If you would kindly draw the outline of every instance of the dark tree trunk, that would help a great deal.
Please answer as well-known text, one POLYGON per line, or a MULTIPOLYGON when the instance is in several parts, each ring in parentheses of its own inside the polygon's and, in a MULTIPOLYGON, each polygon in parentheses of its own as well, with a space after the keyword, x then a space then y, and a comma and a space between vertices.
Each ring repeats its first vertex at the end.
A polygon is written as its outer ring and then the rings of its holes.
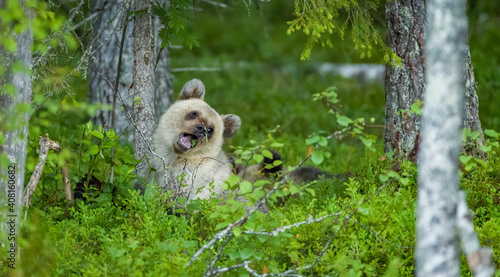
POLYGON ((155 119, 154 92, 155 94, 155 74, 154 69, 156 61, 155 46, 154 19, 152 13, 152 0, 137 0, 135 3, 135 10, 146 10, 146 12, 135 16, 133 36, 134 36, 133 50, 134 56, 134 84, 133 86, 134 94, 134 154, 136 159, 143 159, 136 167, 136 173, 145 179, 149 179, 147 160, 143 156, 149 153, 148 148, 151 143, 154 131, 155 119))
POLYGON ((482 150, 482 146, 485 144, 483 132, 480 121, 478 111, 479 113, 479 107, 478 98, 476 91, 477 86, 475 80, 471 59, 470 50, 468 42, 467 43, 466 49, 465 74, 465 100, 464 123, 463 127, 472 131, 473 132, 479 132, 479 138, 475 140, 467 139, 466 144, 464 148, 465 152, 473 156, 481 158, 485 158, 485 154, 482 150))
MULTIPOLYGON (((90 65, 92 69, 89 75, 89 90, 88 95, 90 103, 100 103, 111 106, 113 101, 113 91, 109 85, 114 84, 116 80, 122 33, 124 11, 120 11, 127 2, 99 0, 93 0, 92 5, 92 13, 102 13, 93 26, 93 42, 92 47, 93 57, 90 65)), ((133 92, 130 88, 133 82, 134 67, 133 63, 134 59, 132 50, 133 44, 133 20, 127 24, 127 30, 123 47, 121 70, 118 91, 123 101, 117 100, 116 105, 115 131, 118 135, 126 130, 124 138, 133 140, 133 126, 126 114, 126 110, 132 115, 133 97, 133 92)), ((172 84, 172 77, 170 71, 170 60, 168 47, 160 51, 161 40, 156 38, 155 56, 160 55, 155 71, 157 83, 155 89, 155 95, 156 123, 162 114, 172 102, 173 97, 172 84)), ((112 115, 111 110, 99 110, 92 120, 95 124, 102 126, 106 129, 110 128, 112 115)), ((155 30, 159 30, 161 25, 159 20, 155 19, 155 30)), ((169 6, 169 1, 158 1, 161 3, 165 2, 169 6)))
MULTIPOLYGON (((0 76, 0 85, 4 85, 8 83, 13 85, 15 90, 13 95, 4 94, 0 96, 0 130, 4 135, 5 141, 0 147, 0 155, 6 155, 9 161, 8 164, 1 164, 0 169, 0 202, 2 223, 0 223, 2 234, 4 234, 5 241, 0 242, 3 245, 8 245, 15 244, 14 249, 18 246, 17 240, 8 239, 12 226, 6 222, 13 220, 15 221, 15 234, 19 236, 19 229, 21 221, 20 212, 22 208, 22 202, 24 183, 27 146, 28 128, 29 114, 25 112, 21 113, 15 109, 21 105, 30 105, 32 94, 32 88, 31 77, 28 69, 18 72, 13 72, 13 64, 18 62, 24 65, 28 68, 32 67, 32 56, 33 34, 30 26, 24 32, 20 34, 16 34, 11 30, 5 30, 7 35, 13 35, 17 45, 17 51, 12 54, 0 47, 0 65, 5 66, 6 70, 3 76, 0 76)), ((25 13, 29 21, 33 18, 33 11, 25 8, 25 13)))
MULTIPOLYGON (((384 134, 385 148, 385 153, 393 151, 398 159, 408 159, 415 162, 419 146, 420 116, 409 112, 411 105, 422 99, 425 88, 424 55, 423 57, 425 30, 425 0, 392 0, 386 3, 386 38, 387 44, 401 60, 401 66, 393 67, 387 64, 385 85, 386 91, 386 118, 384 134)), ((483 140, 481 126, 478 115, 478 104, 474 76, 470 59, 466 63, 466 70, 467 84, 465 110, 464 127, 480 133, 480 139, 474 142, 469 142, 465 150, 470 154, 482 157, 481 147, 483 140)), ((467 55, 471 56, 467 46, 467 55)))
POLYGON ((421 0, 393 0, 386 3, 386 38, 387 44, 401 60, 401 66, 392 67, 391 65, 386 65, 386 79, 385 83, 386 93, 386 119, 384 135, 385 139, 385 152, 394 151, 397 157, 409 158, 414 161, 418 146, 420 127, 420 115, 412 114, 401 110, 409 111, 412 104, 417 100, 421 100, 425 88, 424 59, 423 53, 424 49, 425 1, 421 0))

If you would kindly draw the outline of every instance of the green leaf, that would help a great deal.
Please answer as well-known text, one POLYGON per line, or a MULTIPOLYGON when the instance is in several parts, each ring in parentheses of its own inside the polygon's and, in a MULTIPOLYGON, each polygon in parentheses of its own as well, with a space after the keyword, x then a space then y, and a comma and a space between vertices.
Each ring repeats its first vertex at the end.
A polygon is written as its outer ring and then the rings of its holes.
POLYGON ((104 135, 100 132, 96 130, 95 130, 91 132, 92 135, 100 139, 103 139, 104 137, 104 135))
POLYGON ((263 243, 269 239, 269 236, 265 235, 258 235, 257 237, 259 242, 263 243))
POLYGON ((473 157, 471 156, 467 156, 463 155, 459 157, 459 159, 462 163, 462 164, 466 165, 473 157))
POLYGON ((189 240, 183 240, 182 242, 182 246, 185 248, 191 248, 199 246, 197 245, 199 244, 195 241, 189 240))
POLYGON ((235 226, 237 227, 233 228, 233 230, 232 230, 235 237, 239 237, 241 235, 242 231, 240 227, 239 226, 235 226))
POLYGON ((268 158, 271 159, 273 158, 273 154, 268 150, 263 150, 262 153, 263 156, 268 158))
POLYGON ((306 142, 306 145, 311 145, 319 141, 320 137, 317 135, 314 136, 309 138, 307 138, 305 142, 306 142))
POLYGON ((485 134, 496 139, 500 138, 499 137, 499 133, 498 133, 495 131, 490 129, 486 129, 485 131, 484 129, 484 134, 485 134))
POLYGON ((262 161, 264 157, 262 155, 258 154, 254 154, 253 157, 254 160, 258 163, 262 162, 262 161))
POLYGON ((487 166, 487 162, 483 160, 478 158, 474 158, 475 162, 480 164, 484 167, 485 167, 487 166))
POLYGON ((348 123, 352 123, 352 120, 349 118, 345 116, 341 115, 337 116, 337 123, 341 125, 342 126, 348 127, 347 126, 350 124, 348 123))
POLYGON ((322 136, 319 140, 318 143, 320 146, 325 147, 328 145, 328 141, 326 137, 322 136))
POLYGON ((225 182, 224 182, 219 186, 224 190, 228 190, 229 188, 227 181, 225 182))
POLYGON ((259 251, 255 251, 253 254, 253 257, 257 260, 259 261, 262 260, 263 256, 263 253, 259 251))
POLYGON ((249 247, 247 247, 242 250, 240 250, 240 256, 242 260, 245 260, 252 256, 253 252, 253 249, 249 247))
POLYGON ((474 131, 472 132, 471 132, 467 135, 473 140, 475 140, 479 138, 480 137, 480 133, 478 131, 474 131))
POLYGON ((373 144, 373 140, 369 138, 359 137, 362 142, 365 146, 365 147, 370 148, 373 144))
POLYGON ((362 207, 358 207, 358 209, 357 209, 359 213, 366 216, 369 215, 369 207, 364 208, 362 207))
POLYGON ((389 178, 389 176, 382 174, 381 175, 380 173, 379 178, 382 183, 385 183, 389 178))
POLYGON ((177 201, 179 204, 184 205, 186 204, 187 200, 187 199, 183 197, 179 197, 177 201))
POLYGON ((247 193, 252 191, 252 185, 251 183, 247 181, 243 181, 242 183, 241 181, 239 188, 240 186, 240 190, 239 192, 243 194, 247 193))
POLYGON ((483 145, 482 147, 482 151, 486 153, 488 153, 490 150, 491 152, 492 146, 490 145, 483 145))
POLYGON ((409 180, 408 178, 407 178, 400 178, 400 180, 401 184, 406 186, 407 184, 408 186, 409 180))
POLYGON ((177 244, 173 243, 163 242, 157 241, 156 244, 160 250, 165 251, 173 252, 177 252, 179 250, 179 246, 177 244))
POLYGON ((411 105, 410 109, 410 113, 417 114, 417 115, 421 115, 422 114, 422 110, 423 102, 424 101, 416 100, 414 104, 411 105))
POLYGON ((240 258, 240 252, 236 249, 233 248, 227 251, 227 252, 229 256, 229 257, 232 261, 237 259, 240 258))
POLYGON ((398 173, 392 170, 391 169, 388 173, 387 171, 387 175, 392 178, 399 178, 400 176, 398 173))
POLYGON ((11 37, 7 36, 8 37, 4 37, 4 46, 6 50, 12 53, 15 53, 17 50, 17 44, 15 40, 11 37))
POLYGON ((324 160, 324 156, 322 152, 320 152, 314 151, 313 153, 312 151, 311 158, 312 162, 317 165, 321 164, 324 160))
POLYGON ((126 251, 125 249, 117 249, 113 247, 109 248, 109 250, 111 257, 116 258, 124 255, 126 251))
POLYGON ((99 153, 99 147, 96 145, 92 145, 90 151, 90 153, 93 155, 97 155, 95 154, 99 153))
POLYGON ((231 190, 240 182, 241 178, 238 176, 233 174, 228 177, 228 179, 224 183, 228 185, 228 189, 232 189, 231 190))
POLYGON ((300 190, 297 186, 293 185, 290 185, 290 192, 292 195, 296 194, 300 192, 300 190))
POLYGON ((315 190, 314 190, 310 188, 305 188, 306 191, 314 197, 315 195, 315 190))

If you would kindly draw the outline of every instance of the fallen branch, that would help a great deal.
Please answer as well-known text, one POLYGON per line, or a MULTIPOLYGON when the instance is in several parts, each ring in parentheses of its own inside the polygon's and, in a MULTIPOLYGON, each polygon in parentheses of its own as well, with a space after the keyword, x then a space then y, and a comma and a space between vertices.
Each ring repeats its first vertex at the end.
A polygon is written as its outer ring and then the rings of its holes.
MULTIPOLYGON (((61 147, 59 143, 50 139, 47 133, 45 138, 41 136, 39 138, 39 143, 40 147, 39 152, 39 160, 35 167, 35 168, 28 184, 25 190, 25 193, 23 197, 23 202, 24 206, 31 206, 31 198, 37 186, 45 165, 49 150, 53 150, 57 153, 60 153, 61 147)), ((67 166, 63 166, 61 170, 62 172, 66 198, 71 203, 73 203, 73 195, 69 179, 69 175, 67 166)))
POLYGON ((251 261, 245 261, 242 263, 227 267, 220 267, 213 269, 208 270, 206 276, 209 276, 214 275, 220 273, 227 272, 241 267, 245 267, 245 269, 247 265, 251 263, 251 261))
POLYGON ((301 222, 297 222, 293 224, 278 228, 277 228, 270 232, 265 232, 248 230, 242 232, 243 234, 260 235, 276 236, 280 233, 284 232, 289 229, 295 227, 297 227, 301 225, 319 222, 323 220, 332 216, 340 216, 342 212, 338 212, 338 213, 329 214, 315 219, 313 219, 311 215, 307 220, 301 222))
POLYGON ((216 234, 214 238, 200 248, 193 256, 184 267, 187 267, 197 260, 203 252, 214 245, 216 241, 224 238, 228 236, 228 235, 232 236, 233 235, 232 231, 234 227, 240 226, 245 223, 250 216, 262 205, 265 204, 266 200, 288 180, 286 177, 283 180, 276 184, 272 190, 267 193, 264 197, 257 201, 255 203, 245 215, 235 222, 230 224, 224 229, 216 234))

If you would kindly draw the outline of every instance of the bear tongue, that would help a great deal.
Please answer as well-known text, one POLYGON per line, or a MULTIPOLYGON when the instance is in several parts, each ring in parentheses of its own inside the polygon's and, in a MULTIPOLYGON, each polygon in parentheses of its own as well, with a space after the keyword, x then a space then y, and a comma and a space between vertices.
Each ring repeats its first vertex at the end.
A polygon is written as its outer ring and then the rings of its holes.
POLYGON ((191 138, 190 136, 186 136, 183 134, 182 134, 179 139, 179 143, 187 149, 191 148, 191 138))

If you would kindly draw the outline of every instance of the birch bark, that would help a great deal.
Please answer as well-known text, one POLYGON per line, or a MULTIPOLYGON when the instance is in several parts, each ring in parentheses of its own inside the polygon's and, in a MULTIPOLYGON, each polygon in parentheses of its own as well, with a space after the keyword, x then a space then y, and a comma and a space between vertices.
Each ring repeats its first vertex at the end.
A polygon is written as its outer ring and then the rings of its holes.
MULTIPOLYGON (((33 61, 32 57, 33 35, 31 25, 23 32, 14 36, 18 48, 14 54, 10 54, 4 49, 0 47, 0 56, 2 61, 2 65, 6 67, 6 73, 0 77, 0 85, 12 84, 15 90, 14 95, 4 94, 0 94, 0 128, 4 133, 4 143, 0 147, 0 153, 8 156, 9 164, 0 166, 0 210, 2 214, 1 219, 15 219, 15 234, 18 235, 21 221, 20 214, 20 210, 22 207, 22 202, 25 174, 25 167, 27 147, 28 123, 30 116, 28 112, 19 112, 17 109, 22 105, 30 105, 32 94, 32 85, 30 73, 33 61), (12 68, 14 63, 22 63, 27 69, 15 73, 12 68), (14 199, 14 207, 8 206, 11 202, 9 198, 14 199), (14 190, 14 197, 7 197, 12 191, 14 190), (6 206, 10 209, 5 210, 6 206)), ((2 220, 1 227, 2 234, 10 234, 11 232, 6 220, 2 220)), ((29 9, 25 8, 25 14, 29 23, 33 17, 33 11, 29 9)), ((16 243, 17 239, 8 243, 16 243)), ((4 246, 7 241, 1 241, 4 246)), ((12 35, 11 29, 7 33, 12 35)), ((4 3, 0 3, 1 8, 4 3)), ((9 237, 5 235, 5 240, 9 237)), ((24 8, 24 1, 22 5, 24 8)))
POLYGON ((417 276, 460 276, 460 270, 457 232, 457 212, 459 175, 458 159, 461 147, 461 128, 463 124, 463 117, 465 78, 463 69, 466 61, 465 57, 467 29, 467 20, 465 16, 465 0, 428 0, 427 5, 427 34, 425 42, 426 74, 425 104, 422 115, 422 138, 419 156, 417 232, 416 262, 417 276))

